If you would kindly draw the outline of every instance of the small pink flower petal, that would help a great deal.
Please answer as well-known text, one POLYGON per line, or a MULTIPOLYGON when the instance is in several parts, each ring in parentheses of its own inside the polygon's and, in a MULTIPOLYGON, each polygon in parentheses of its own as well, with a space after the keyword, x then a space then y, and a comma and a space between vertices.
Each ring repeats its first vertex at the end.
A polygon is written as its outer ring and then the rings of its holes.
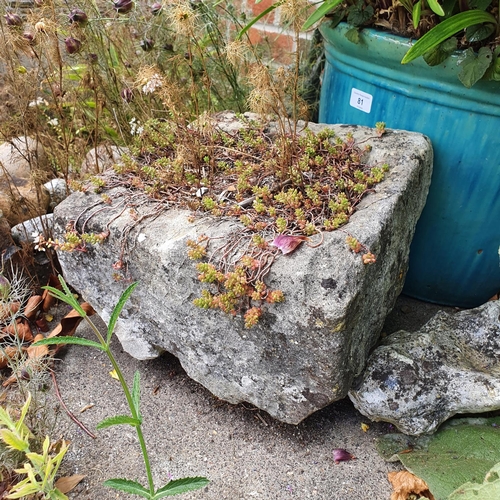
POLYGON ((343 461, 349 461, 354 459, 357 458, 344 449, 334 449, 333 451, 333 455, 335 463, 336 464, 343 461))
POLYGON ((279 234, 273 241, 271 245, 276 247, 280 249, 284 255, 293 252, 297 246, 298 246, 304 241, 308 240, 309 238, 305 236, 296 236, 279 234))

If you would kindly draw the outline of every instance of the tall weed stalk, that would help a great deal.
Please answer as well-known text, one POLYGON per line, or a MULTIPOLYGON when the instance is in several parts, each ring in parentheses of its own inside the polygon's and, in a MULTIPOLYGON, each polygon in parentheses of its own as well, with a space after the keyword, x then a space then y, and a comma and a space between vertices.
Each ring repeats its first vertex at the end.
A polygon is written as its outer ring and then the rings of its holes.
POLYGON ((130 415, 119 415, 108 418, 99 423, 97 428, 101 429, 116 425, 129 425, 135 428, 138 438, 144 463, 148 484, 147 488, 136 481, 121 478, 109 479, 104 484, 109 487, 151 500, 155 500, 199 489, 209 483, 205 477, 195 477, 183 478, 169 481, 165 486, 155 489, 152 474, 150 460, 141 426, 143 419, 140 409, 140 376, 138 371, 135 372, 132 387, 130 388, 111 350, 110 345, 117 320, 122 309, 138 283, 133 283, 123 292, 110 317, 106 337, 104 337, 72 294, 63 278, 59 277, 62 291, 52 287, 45 287, 52 295, 75 309, 86 321, 99 341, 94 341, 82 338, 70 337, 49 338, 38 341, 35 345, 76 344, 98 349, 107 355, 119 380, 130 411, 130 415))

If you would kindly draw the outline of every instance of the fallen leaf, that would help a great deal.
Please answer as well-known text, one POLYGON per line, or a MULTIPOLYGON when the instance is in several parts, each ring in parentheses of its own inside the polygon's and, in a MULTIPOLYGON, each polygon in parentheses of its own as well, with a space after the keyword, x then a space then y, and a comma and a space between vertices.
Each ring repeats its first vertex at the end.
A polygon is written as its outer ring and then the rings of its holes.
MULTIPOLYGON (((32 345, 27 348, 28 359, 29 358, 33 360, 37 359, 42 358, 45 356, 48 356, 49 352, 49 348, 47 345, 35 346, 37 345, 32 345)), ((43 335, 37 335, 35 338, 34 342, 36 342, 41 339, 43 339, 43 335)))
POLYGON ((283 254, 287 254, 292 252, 303 242, 310 239, 306 236, 300 236, 286 235, 280 234, 272 241, 271 245, 276 247, 280 249, 283 254))
POLYGON ((8 346, 0 350, 0 369, 2 369, 8 366, 10 360, 12 360, 16 358, 20 355, 21 352, 22 351, 12 346, 8 346))
POLYGON ((55 484, 56 488, 60 490, 64 494, 68 493, 76 487, 86 476, 84 475, 74 475, 72 476, 62 477, 57 480, 55 484))
POLYGON ((62 438, 60 438, 53 442, 52 442, 49 448, 49 453, 54 454, 58 454, 61 450, 61 449, 65 447, 67 448, 72 443, 68 440, 66 440, 62 438))
MULTIPOLYGON (((47 338, 50 338, 58 336, 70 336, 74 335, 76 329, 79 324, 83 319, 76 310, 72 309, 65 317, 61 319, 60 324, 56 326, 48 336, 47 338)), ((89 317, 95 313, 95 312, 91 306, 86 302, 79 304, 89 317)), ((60 344, 55 346, 54 352, 57 352, 64 345, 60 344)))
POLYGON ((93 404, 88 404, 83 407, 80 411, 80 413, 82 413, 95 406, 95 404, 91 403, 93 404))
MULTIPOLYGON (((425 481, 433 495, 437 498, 447 499, 450 494, 466 482, 473 482, 483 478, 486 474, 495 464, 500 463, 500 434, 497 426, 500 426, 500 417, 485 418, 467 418, 453 419, 442 425, 438 431, 431 436, 425 436, 411 438, 401 434, 399 443, 395 443, 392 451, 388 451, 387 455, 395 455, 402 462, 406 469, 425 481), (401 448, 413 448, 412 453, 400 453, 401 448)), ((397 434, 391 434, 380 439, 385 441, 391 435, 391 442, 397 434)))
POLYGON ((47 322, 44 316, 40 316, 35 322, 35 323, 39 330, 43 332, 47 332, 49 329, 47 322))
POLYGON ((23 312, 24 317, 28 320, 31 321, 35 320, 37 314, 42 304, 42 296, 38 295, 32 295, 28 300, 23 312))
POLYGON ((365 423, 361 423, 361 428, 363 432, 367 432, 369 429, 369 425, 365 423))
POLYGON ((52 322, 54 318, 55 317, 51 314, 48 313, 44 315, 46 321, 48 322, 52 322))
POLYGON ((393 487, 394 491, 391 495, 390 500, 407 500, 410 494, 422 496, 431 500, 435 500, 433 495, 430 492, 427 484, 421 479, 407 471, 402 471, 398 472, 388 472, 388 478, 393 487))
POLYGON ((2 329, 2 332, 7 334, 18 338, 24 342, 33 342, 33 336, 30 325, 26 319, 22 318, 18 318, 15 322, 2 329))
POLYGON ((119 378, 117 374, 116 370, 113 370, 109 372, 110 376, 115 379, 118 380, 119 380, 119 378))
POLYGON ((343 461, 349 461, 355 459, 356 459, 356 457, 344 449, 335 449, 334 448, 333 453, 335 464, 337 464, 343 461))
MULTIPOLYGON (((56 298, 46 289, 45 289, 42 295, 42 311, 46 312, 56 303, 56 298)), ((54 275, 50 275, 48 281, 48 285, 59 290, 63 290, 58 278, 54 275)))
POLYGON ((0 321, 2 321, 10 317, 11 317, 19 311, 20 307, 20 303, 18 302, 13 302, 9 303, 0 303, 0 321))

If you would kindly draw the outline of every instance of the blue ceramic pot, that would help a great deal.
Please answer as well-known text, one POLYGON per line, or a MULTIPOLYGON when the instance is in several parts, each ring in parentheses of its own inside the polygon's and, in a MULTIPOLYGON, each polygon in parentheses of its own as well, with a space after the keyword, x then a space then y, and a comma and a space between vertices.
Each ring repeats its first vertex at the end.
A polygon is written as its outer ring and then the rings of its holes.
POLYGON ((323 23, 321 31, 325 40, 326 62, 321 92, 319 122, 373 126, 381 120, 390 128, 421 132, 430 137, 434 150, 434 170, 428 199, 416 230, 410 253, 410 264, 403 292, 413 297, 432 302, 462 307, 474 307, 483 303, 500 290, 500 82, 479 82, 470 89, 465 88, 458 79, 457 54, 438 67, 429 67, 421 58, 403 66, 399 63, 411 45, 407 39, 371 29, 361 30, 361 44, 354 44, 344 36, 350 26, 342 23, 333 30, 323 23))

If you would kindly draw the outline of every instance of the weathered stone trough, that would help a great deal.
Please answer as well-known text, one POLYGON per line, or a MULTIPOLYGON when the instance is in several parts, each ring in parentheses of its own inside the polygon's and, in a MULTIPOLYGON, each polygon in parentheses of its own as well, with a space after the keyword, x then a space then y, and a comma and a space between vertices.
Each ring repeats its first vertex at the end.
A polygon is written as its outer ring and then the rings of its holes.
MULTIPOLYGON (((58 253, 65 278, 96 310, 106 321, 127 283, 115 280, 113 265, 118 258, 125 233, 130 251, 126 262, 129 279, 140 282, 118 321, 116 332, 125 350, 140 360, 155 357, 165 350, 177 356, 188 374, 218 397, 230 402, 250 402, 281 421, 296 424, 317 410, 346 395, 355 377, 361 373, 370 352, 378 338, 385 319, 402 288, 408 264, 409 247, 417 221, 426 199, 432 168, 432 150, 429 140, 420 134, 392 131, 377 139, 372 129, 330 126, 341 138, 351 131, 357 141, 365 141, 373 146, 368 164, 389 163, 390 169, 385 180, 363 199, 357 211, 343 230, 324 234, 324 243, 317 248, 301 247, 292 254, 280 256, 275 262, 267 279, 270 287, 284 291, 286 302, 269 305, 257 326, 246 330, 242 317, 231 317, 219 311, 198 309, 192 300, 199 297, 202 289, 194 263, 188 259, 186 242, 202 234, 224 237, 242 229, 237 219, 219 219, 209 216, 189 222, 189 211, 169 210, 136 226, 133 221, 151 207, 137 207, 135 216, 125 209, 123 196, 114 197, 112 205, 105 205, 97 194, 74 193, 55 209, 55 235, 60 237, 69 221, 86 222, 86 231, 101 232, 109 226, 110 236, 103 244, 90 247, 88 252, 58 253), (376 264, 367 265, 346 244, 346 233, 354 236, 377 256, 376 264)), ((317 131, 323 126, 311 125, 317 131)))

